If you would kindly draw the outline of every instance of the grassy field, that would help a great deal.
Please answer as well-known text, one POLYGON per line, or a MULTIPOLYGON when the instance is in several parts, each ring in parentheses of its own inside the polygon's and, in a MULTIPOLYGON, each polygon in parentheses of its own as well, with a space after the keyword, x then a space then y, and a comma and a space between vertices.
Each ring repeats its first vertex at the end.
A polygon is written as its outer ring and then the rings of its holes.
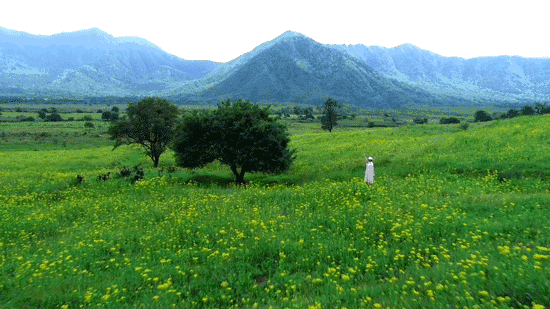
POLYGON ((97 126, 84 136, 83 122, 43 123, 1 123, 3 133, 10 130, 0 148, 0 308, 168 308, 540 308, 550 306, 550 115, 471 124, 466 131, 455 125, 410 125, 397 128, 341 128, 332 133, 322 132, 316 123, 289 123, 292 138, 291 147, 298 149, 296 163, 286 175, 246 174, 247 188, 235 187, 230 169, 215 162, 202 170, 165 172, 175 162, 171 152, 162 155, 158 170, 138 147, 123 146, 114 151, 105 136, 106 125, 97 126), (123 166, 131 167, 140 164, 145 170, 145 178, 133 184, 118 174, 123 166), (373 157, 376 170, 375 185, 367 188, 362 179, 365 170, 363 153, 373 157), (47 133, 66 142, 55 146, 34 139, 35 134, 47 133), (96 177, 111 172, 109 180, 99 181, 96 177), (13 138, 13 132, 25 132, 21 139, 13 138))

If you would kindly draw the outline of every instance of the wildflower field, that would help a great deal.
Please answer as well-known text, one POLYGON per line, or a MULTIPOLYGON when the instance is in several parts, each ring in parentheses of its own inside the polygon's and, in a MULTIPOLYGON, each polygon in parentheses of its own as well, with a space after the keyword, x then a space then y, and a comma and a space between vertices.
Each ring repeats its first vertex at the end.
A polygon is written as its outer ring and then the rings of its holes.
MULTIPOLYGON (((6 139, 0 151, 0 308, 360 308, 550 308, 550 115, 471 124, 467 131, 456 125, 429 124, 394 128, 376 128, 320 132, 318 123, 293 125, 291 147, 298 150, 294 167, 283 175, 247 174, 247 188, 231 185, 232 175, 228 168, 216 162, 201 170, 164 172, 175 161, 169 151, 160 158, 161 168, 155 169, 139 147, 124 146, 114 151, 101 140, 97 143, 68 138, 65 146, 35 150, 42 144, 26 145, 21 140, 6 139), (146 176, 133 184, 117 174, 122 166, 142 165, 146 176), (376 176, 374 186, 364 185, 364 153, 374 158, 376 176), (111 172, 107 181, 98 181, 96 176, 111 172)), ((22 130, 19 123, 1 124, 2 131, 58 132, 60 124, 22 130)), ((101 134, 97 127, 89 134, 101 134)))

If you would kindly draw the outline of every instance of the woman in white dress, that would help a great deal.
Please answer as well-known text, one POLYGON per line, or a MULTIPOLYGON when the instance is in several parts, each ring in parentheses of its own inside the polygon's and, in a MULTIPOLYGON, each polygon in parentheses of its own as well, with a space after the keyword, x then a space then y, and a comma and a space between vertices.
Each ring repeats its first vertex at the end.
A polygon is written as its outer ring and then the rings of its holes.
POLYGON ((372 157, 368 157, 368 159, 365 155, 366 167, 365 176, 364 180, 367 185, 369 185, 373 184, 374 178, 375 173, 374 172, 373 158, 372 157))

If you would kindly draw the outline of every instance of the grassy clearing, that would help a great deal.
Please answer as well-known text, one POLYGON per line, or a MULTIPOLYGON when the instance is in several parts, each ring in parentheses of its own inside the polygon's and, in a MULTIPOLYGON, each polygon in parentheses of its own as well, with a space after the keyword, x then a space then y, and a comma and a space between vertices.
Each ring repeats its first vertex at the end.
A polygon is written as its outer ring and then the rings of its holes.
MULTIPOLYGON (((454 125, 429 125, 321 132, 312 124, 293 124, 291 147, 299 149, 296 164, 288 174, 273 176, 257 174, 246 175, 251 182, 245 189, 232 186, 232 176, 227 167, 214 163, 199 171, 178 170, 170 175, 151 168, 151 163, 138 147, 122 147, 114 151, 97 143, 88 147, 46 151, 0 151, 0 303, 7 308, 36 307, 45 308, 114 307, 245 308, 442 308, 492 308, 550 306, 550 165, 550 116, 517 118, 496 122, 471 125, 467 132, 454 125), (117 174, 120 167, 140 164, 146 168, 145 178, 133 185, 117 174), (375 185, 367 188, 363 182, 364 153, 374 157, 376 170, 375 185), (97 174, 111 172, 110 181, 96 181, 97 174), (84 176, 84 182, 76 183, 76 175, 84 176)), ((168 152, 161 157, 161 168, 174 164, 173 156, 168 152)), ((48 130, 59 130, 53 122, 48 130)))

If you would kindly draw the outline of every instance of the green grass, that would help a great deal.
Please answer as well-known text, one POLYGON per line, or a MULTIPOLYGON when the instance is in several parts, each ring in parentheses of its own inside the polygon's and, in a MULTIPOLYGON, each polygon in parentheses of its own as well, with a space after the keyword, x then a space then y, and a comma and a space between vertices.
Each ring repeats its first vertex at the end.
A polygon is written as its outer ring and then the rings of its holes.
MULTIPOLYGON (((123 146, 114 151, 102 141, 88 143, 71 135, 85 130, 71 123, 8 124, 11 132, 69 134, 64 149, 37 144, 38 152, 11 137, 0 151, 0 302, 3 308, 77 308, 81 307, 212 308, 387 308, 490 308, 550 306, 550 115, 539 117, 523 117, 487 123, 472 123, 465 132, 456 125, 412 125, 396 128, 338 128, 332 133, 322 132, 317 124, 290 122, 291 147, 298 149, 296 164, 288 173, 280 175, 247 174, 247 188, 235 187, 230 169, 216 162, 196 172, 179 169, 172 175, 155 168, 139 147, 123 146), (145 178, 131 186, 129 180, 118 176, 121 167, 139 164, 146 169, 145 178), (364 154, 374 157, 376 172, 374 187, 363 184, 364 154), (97 175, 112 172, 109 181, 97 181, 97 175), (77 174, 84 177, 84 183, 76 183, 77 174)), ((162 155, 160 165, 165 169, 175 163, 171 151, 162 155)), ((94 135, 107 128, 95 128, 94 135)))

